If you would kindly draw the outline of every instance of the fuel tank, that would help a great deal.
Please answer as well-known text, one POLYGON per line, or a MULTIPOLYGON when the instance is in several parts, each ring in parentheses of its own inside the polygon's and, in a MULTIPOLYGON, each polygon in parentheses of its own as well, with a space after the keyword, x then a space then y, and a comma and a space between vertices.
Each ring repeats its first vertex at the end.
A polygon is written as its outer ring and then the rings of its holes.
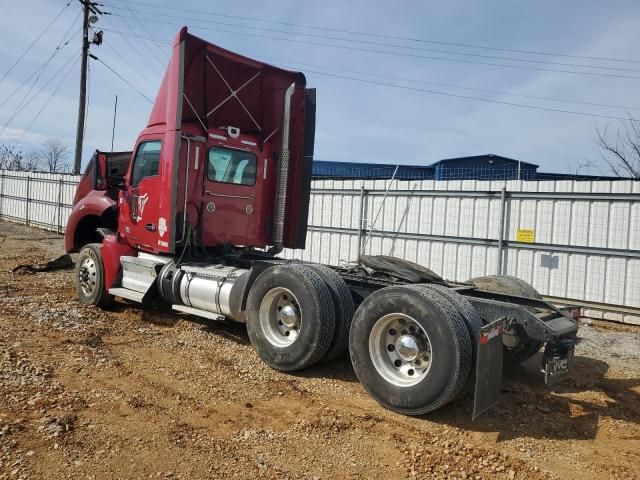
POLYGON ((158 285, 162 298, 170 304, 180 304, 197 309, 222 315, 231 320, 242 323, 246 323, 246 315, 241 309, 243 292, 249 276, 249 270, 221 265, 185 265, 177 266, 172 262, 163 267, 159 274, 158 285))

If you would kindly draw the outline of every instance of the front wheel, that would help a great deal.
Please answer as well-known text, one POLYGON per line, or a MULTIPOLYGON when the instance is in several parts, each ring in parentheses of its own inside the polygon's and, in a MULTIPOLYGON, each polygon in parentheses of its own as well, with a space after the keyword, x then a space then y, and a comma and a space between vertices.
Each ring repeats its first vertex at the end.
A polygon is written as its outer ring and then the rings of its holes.
POLYGON ((75 282, 76 288, 80 302, 86 305, 93 305, 102 308, 110 306, 113 302, 114 297, 106 291, 104 277, 104 271, 101 253, 101 244, 87 244, 82 249, 78 255, 75 270, 75 282))
POLYGON ((357 310, 352 322, 350 336, 350 354, 356 375, 367 391, 381 404, 388 409, 407 415, 421 415, 437 409, 454 399, 464 386, 469 376, 472 364, 472 349, 470 337, 463 315, 451 301, 429 285, 408 286, 383 288, 368 296, 357 310))

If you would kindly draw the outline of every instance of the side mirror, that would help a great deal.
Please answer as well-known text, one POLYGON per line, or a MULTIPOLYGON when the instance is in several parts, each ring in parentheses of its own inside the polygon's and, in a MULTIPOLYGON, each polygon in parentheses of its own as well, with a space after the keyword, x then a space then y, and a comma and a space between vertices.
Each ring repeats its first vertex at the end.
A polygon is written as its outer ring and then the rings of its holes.
POLYGON ((96 164, 94 186, 96 190, 107 190, 107 157, 105 153, 98 153, 96 157, 96 164))

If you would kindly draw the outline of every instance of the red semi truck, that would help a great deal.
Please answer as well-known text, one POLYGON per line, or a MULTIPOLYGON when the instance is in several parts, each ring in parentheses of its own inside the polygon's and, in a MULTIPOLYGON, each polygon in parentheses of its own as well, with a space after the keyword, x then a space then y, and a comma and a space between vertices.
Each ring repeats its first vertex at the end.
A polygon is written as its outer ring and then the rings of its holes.
POLYGON ((241 56, 194 37, 183 27, 174 40, 171 58, 146 127, 140 134, 131 152, 95 152, 78 189, 65 235, 66 251, 77 252, 76 285, 80 302, 106 308, 117 297, 138 303, 165 302, 177 311, 214 320, 245 322, 250 341, 263 361, 280 371, 296 371, 349 354, 357 377, 369 393, 383 406, 406 415, 419 415, 440 408, 466 391, 474 391, 474 417, 498 401, 504 364, 515 364, 532 356, 544 346, 541 366, 548 384, 568 378, 578 327, 573 319, 543 299, 529 284, 507 275, 477 278, 461 284, 448 282, 424 267, 396 258, 365 255, 349 268, 283 260, 277 256, 285 248, 305 248, 315 124, 315 91, 306 87, 305 76, 241 56))

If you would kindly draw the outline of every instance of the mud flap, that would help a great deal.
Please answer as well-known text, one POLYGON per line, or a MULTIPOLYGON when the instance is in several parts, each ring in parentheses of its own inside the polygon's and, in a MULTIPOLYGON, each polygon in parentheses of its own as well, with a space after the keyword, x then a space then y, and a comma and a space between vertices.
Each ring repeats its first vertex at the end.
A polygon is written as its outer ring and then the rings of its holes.
POLYGON ((499 319, 482 327, 479 332, 476 365, 476 378, 473 414, 472 419, 474 420, 485 411, 497 403, 501 393, 503 365, 503 341, 502 336, 504 327, 504 323, 503 319, 499 319))

